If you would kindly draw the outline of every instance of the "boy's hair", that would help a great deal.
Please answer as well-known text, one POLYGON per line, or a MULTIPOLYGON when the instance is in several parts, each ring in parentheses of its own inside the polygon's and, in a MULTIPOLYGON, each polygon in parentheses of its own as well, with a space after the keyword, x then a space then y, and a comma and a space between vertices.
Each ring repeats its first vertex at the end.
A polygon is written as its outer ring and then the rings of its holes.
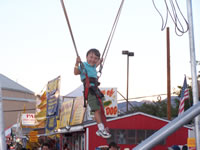
POLYGON ((101 55, 99 51, 100 50, 98 50, 94 48, 93 48, 89 50, 88 51, 86 55, 87 57, 90 53, 94 53, 96 56, 100 58, 100 54, 101 55))

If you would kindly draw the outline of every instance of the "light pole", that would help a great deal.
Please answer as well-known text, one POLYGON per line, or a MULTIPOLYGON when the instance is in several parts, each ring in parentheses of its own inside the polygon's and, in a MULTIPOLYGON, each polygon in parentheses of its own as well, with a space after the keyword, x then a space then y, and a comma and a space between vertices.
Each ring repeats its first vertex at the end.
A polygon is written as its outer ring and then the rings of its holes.
POLYGON ((130 52, 127 50, 126 50, 122 51, 123 56, 124 55, 127 55, 127 99, 126 97, 127 103, 127 107, 126 105, 127 109, 127 113, 128 111, 128 94, 129 80, 129 56, 134 56, 134 52, 130 52))

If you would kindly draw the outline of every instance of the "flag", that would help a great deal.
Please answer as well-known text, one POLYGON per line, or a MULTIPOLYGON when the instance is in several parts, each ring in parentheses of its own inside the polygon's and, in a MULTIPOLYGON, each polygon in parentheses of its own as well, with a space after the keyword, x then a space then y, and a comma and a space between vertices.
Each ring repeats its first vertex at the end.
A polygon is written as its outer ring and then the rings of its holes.
POLYGON ((189 99, 189 88, 188 90, 187 85, 186 76, 185 76, 183 85, 181 93, 180 103, 179 104, 179 115, 183 113, 184 111, 184 103, 186 99, 189 99))

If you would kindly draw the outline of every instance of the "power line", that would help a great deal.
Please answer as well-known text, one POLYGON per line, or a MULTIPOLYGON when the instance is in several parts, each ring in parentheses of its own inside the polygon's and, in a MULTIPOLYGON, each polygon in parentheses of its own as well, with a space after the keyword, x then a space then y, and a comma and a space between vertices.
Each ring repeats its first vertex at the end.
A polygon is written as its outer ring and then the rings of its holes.
MULTIPOLYGON (((138 99, 152 97, 157 97, 155 96, 159 97, 163 95, 168 95, 166 94, 157 94, 157 95, 143 96, 139 97, 129 98, 130 100, 133 99, 138 99)), ((125 99, 120 99, 117 101, 123 101, 127 99, 125 99)))

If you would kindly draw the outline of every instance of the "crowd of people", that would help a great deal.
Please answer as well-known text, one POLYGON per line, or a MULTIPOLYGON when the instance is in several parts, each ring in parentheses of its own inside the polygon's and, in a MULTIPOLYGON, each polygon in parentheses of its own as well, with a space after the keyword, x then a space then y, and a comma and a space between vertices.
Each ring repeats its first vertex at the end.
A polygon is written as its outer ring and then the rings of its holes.
MULTIPOLYGON (((37 148, 36 147, 32 148, 32 150, 52 150, 52 148, 48 142, 44 142, 46 143, 43 143, 41 147, 37 148)), ((110 146, 106 149, 109 150, 118 150, 121 148, 114 142, 112 142, 108 145, 110 146)), ((16 150, 29 150, 31 149, 24 148, 23 147, 18 145, 15 149, 16 150)), ((63 150, 70 150, 68 146, 68 144, 64 144, 63 150)), ((7 145, 7 150, 11 150, 9 145, 7 145)))

